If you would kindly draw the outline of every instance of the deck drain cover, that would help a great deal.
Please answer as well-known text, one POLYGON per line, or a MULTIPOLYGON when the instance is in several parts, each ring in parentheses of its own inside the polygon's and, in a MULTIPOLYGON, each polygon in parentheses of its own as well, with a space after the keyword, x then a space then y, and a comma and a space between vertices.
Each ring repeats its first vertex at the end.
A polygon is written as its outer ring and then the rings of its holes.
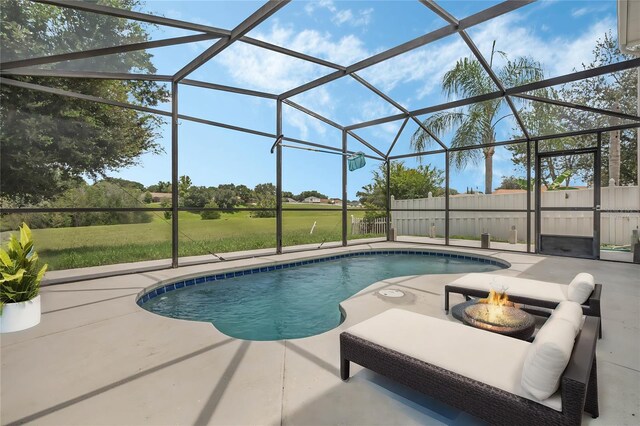
POLYGON ((405 295, 403 291, 392 289, 384 289, 377 292, 381 295, 386 297, 395 298, 399 298, 404 296, 405 295))

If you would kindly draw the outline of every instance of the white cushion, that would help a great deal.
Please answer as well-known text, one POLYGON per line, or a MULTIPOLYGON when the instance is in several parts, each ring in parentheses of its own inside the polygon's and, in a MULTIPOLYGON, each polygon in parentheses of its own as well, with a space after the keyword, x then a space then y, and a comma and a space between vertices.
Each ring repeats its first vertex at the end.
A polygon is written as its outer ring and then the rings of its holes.
POLYGON ((578 303, 571 301, 563 301, 555 308, 551 315, 551 319, 560 319, 569 322, 573 326, 575 335, 576 337, 582 326, 583 318, 583 312, 581 307, 578 303))
POLYGON ((507 295, 514 295, 552 302, 560 302, 568 299, 567 294, 568 286, 561 284, 543 281, 513 277, 495 274, 479 273, 470 273, 452 282, 451 285, 472 289, 482 290, 487 292, 491 289, 498 291, 506 289, 507 295))
POLYGON ((529 347, 522 371, 522 388, 538 400, 545 400, 557 391, 560 384, 560 378, 568 363, 573 349, 575 337, 573 325, 567 321, 559 318, 550 318, 538 332, 533 342, 529 347))
POLYGON ((443 320, 412 312, 399 309, 391 309, 349 328, 345 332, 428 363, 534 401, 558 411, 562 411, 562 403, 559 393, 543 401, 539 401, 523 390, 521 384, 522 368, 530 343, 467 326, 460 323, 443 320))
POLYGON ((585 303, 593 291, 595 287, 595 283, 594 278, 591 274, 587 273, 580 273, 570 282, 568 289, 568 299, 575 302, 581 304, 585 303))

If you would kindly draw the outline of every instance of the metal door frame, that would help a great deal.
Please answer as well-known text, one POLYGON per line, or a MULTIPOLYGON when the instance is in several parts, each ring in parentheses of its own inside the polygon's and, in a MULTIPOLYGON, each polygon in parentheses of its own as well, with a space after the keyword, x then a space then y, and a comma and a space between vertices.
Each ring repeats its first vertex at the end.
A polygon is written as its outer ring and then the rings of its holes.
POLYGON ((561 255, 573 257, 588 257, 586 256, 574 256, 557 253, 543 253, 541 250, 542 231, 541 233, 542 212, 549 211, 589 211, 593 212, 593 230, 592 255, 587 258, 600 259, 600 235, 601 187, 601 144, 602 132, 597 132, 597 143, 595 147, 552 151, 540 153, 538 141, 535 142, 535 212, 536 216, 535 223, 535 235, 536 239, 535 252, 541 254, 548 254, 561 255), (579 154, 592 154, 594 158, 593 191, 593 205, 589 207, 543 207, 541 201, 541 159, 546 158, 571 155, 577 155, 579 154))

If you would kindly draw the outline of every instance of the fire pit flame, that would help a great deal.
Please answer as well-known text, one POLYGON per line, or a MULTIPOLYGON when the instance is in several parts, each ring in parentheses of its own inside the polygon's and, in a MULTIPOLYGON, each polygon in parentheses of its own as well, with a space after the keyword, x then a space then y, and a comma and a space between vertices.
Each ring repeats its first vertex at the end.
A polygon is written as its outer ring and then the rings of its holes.
POLYGON ((514 303, 509 301, 505 289, 500 292, 496 292, 494 289, 490 289, 489 295, 485 298, 478 300, 478 303, 493 305, 504 306, 514 306, 514 303))
POLYGON ((516 307, 514 303, 508 300, 508 296, 504 290, 500 292, 491 289, 487 298, 483 299, 479 299, 477 304, 471 305, 464 310, 464 320, 475 327, 488 329, 501 328, 518 328, 528 322, 527 314, 516 307))

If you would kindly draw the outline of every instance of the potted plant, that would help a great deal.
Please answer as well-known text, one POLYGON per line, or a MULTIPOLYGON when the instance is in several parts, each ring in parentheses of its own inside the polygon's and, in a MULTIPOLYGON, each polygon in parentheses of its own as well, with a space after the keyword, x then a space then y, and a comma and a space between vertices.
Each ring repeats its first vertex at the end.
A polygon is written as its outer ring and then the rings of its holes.
POLYGON ((4 333, 17 331, 32 327, 40 323, 41 314, 39 290, 41 281, 47 268, 46 264, 38 270, 38 255, 33 248, 33 241, 31 231, 24 222, 20 228, 20 237, 19 241, 12 233, 6 250, 0 247, 0 332, 4 333))

